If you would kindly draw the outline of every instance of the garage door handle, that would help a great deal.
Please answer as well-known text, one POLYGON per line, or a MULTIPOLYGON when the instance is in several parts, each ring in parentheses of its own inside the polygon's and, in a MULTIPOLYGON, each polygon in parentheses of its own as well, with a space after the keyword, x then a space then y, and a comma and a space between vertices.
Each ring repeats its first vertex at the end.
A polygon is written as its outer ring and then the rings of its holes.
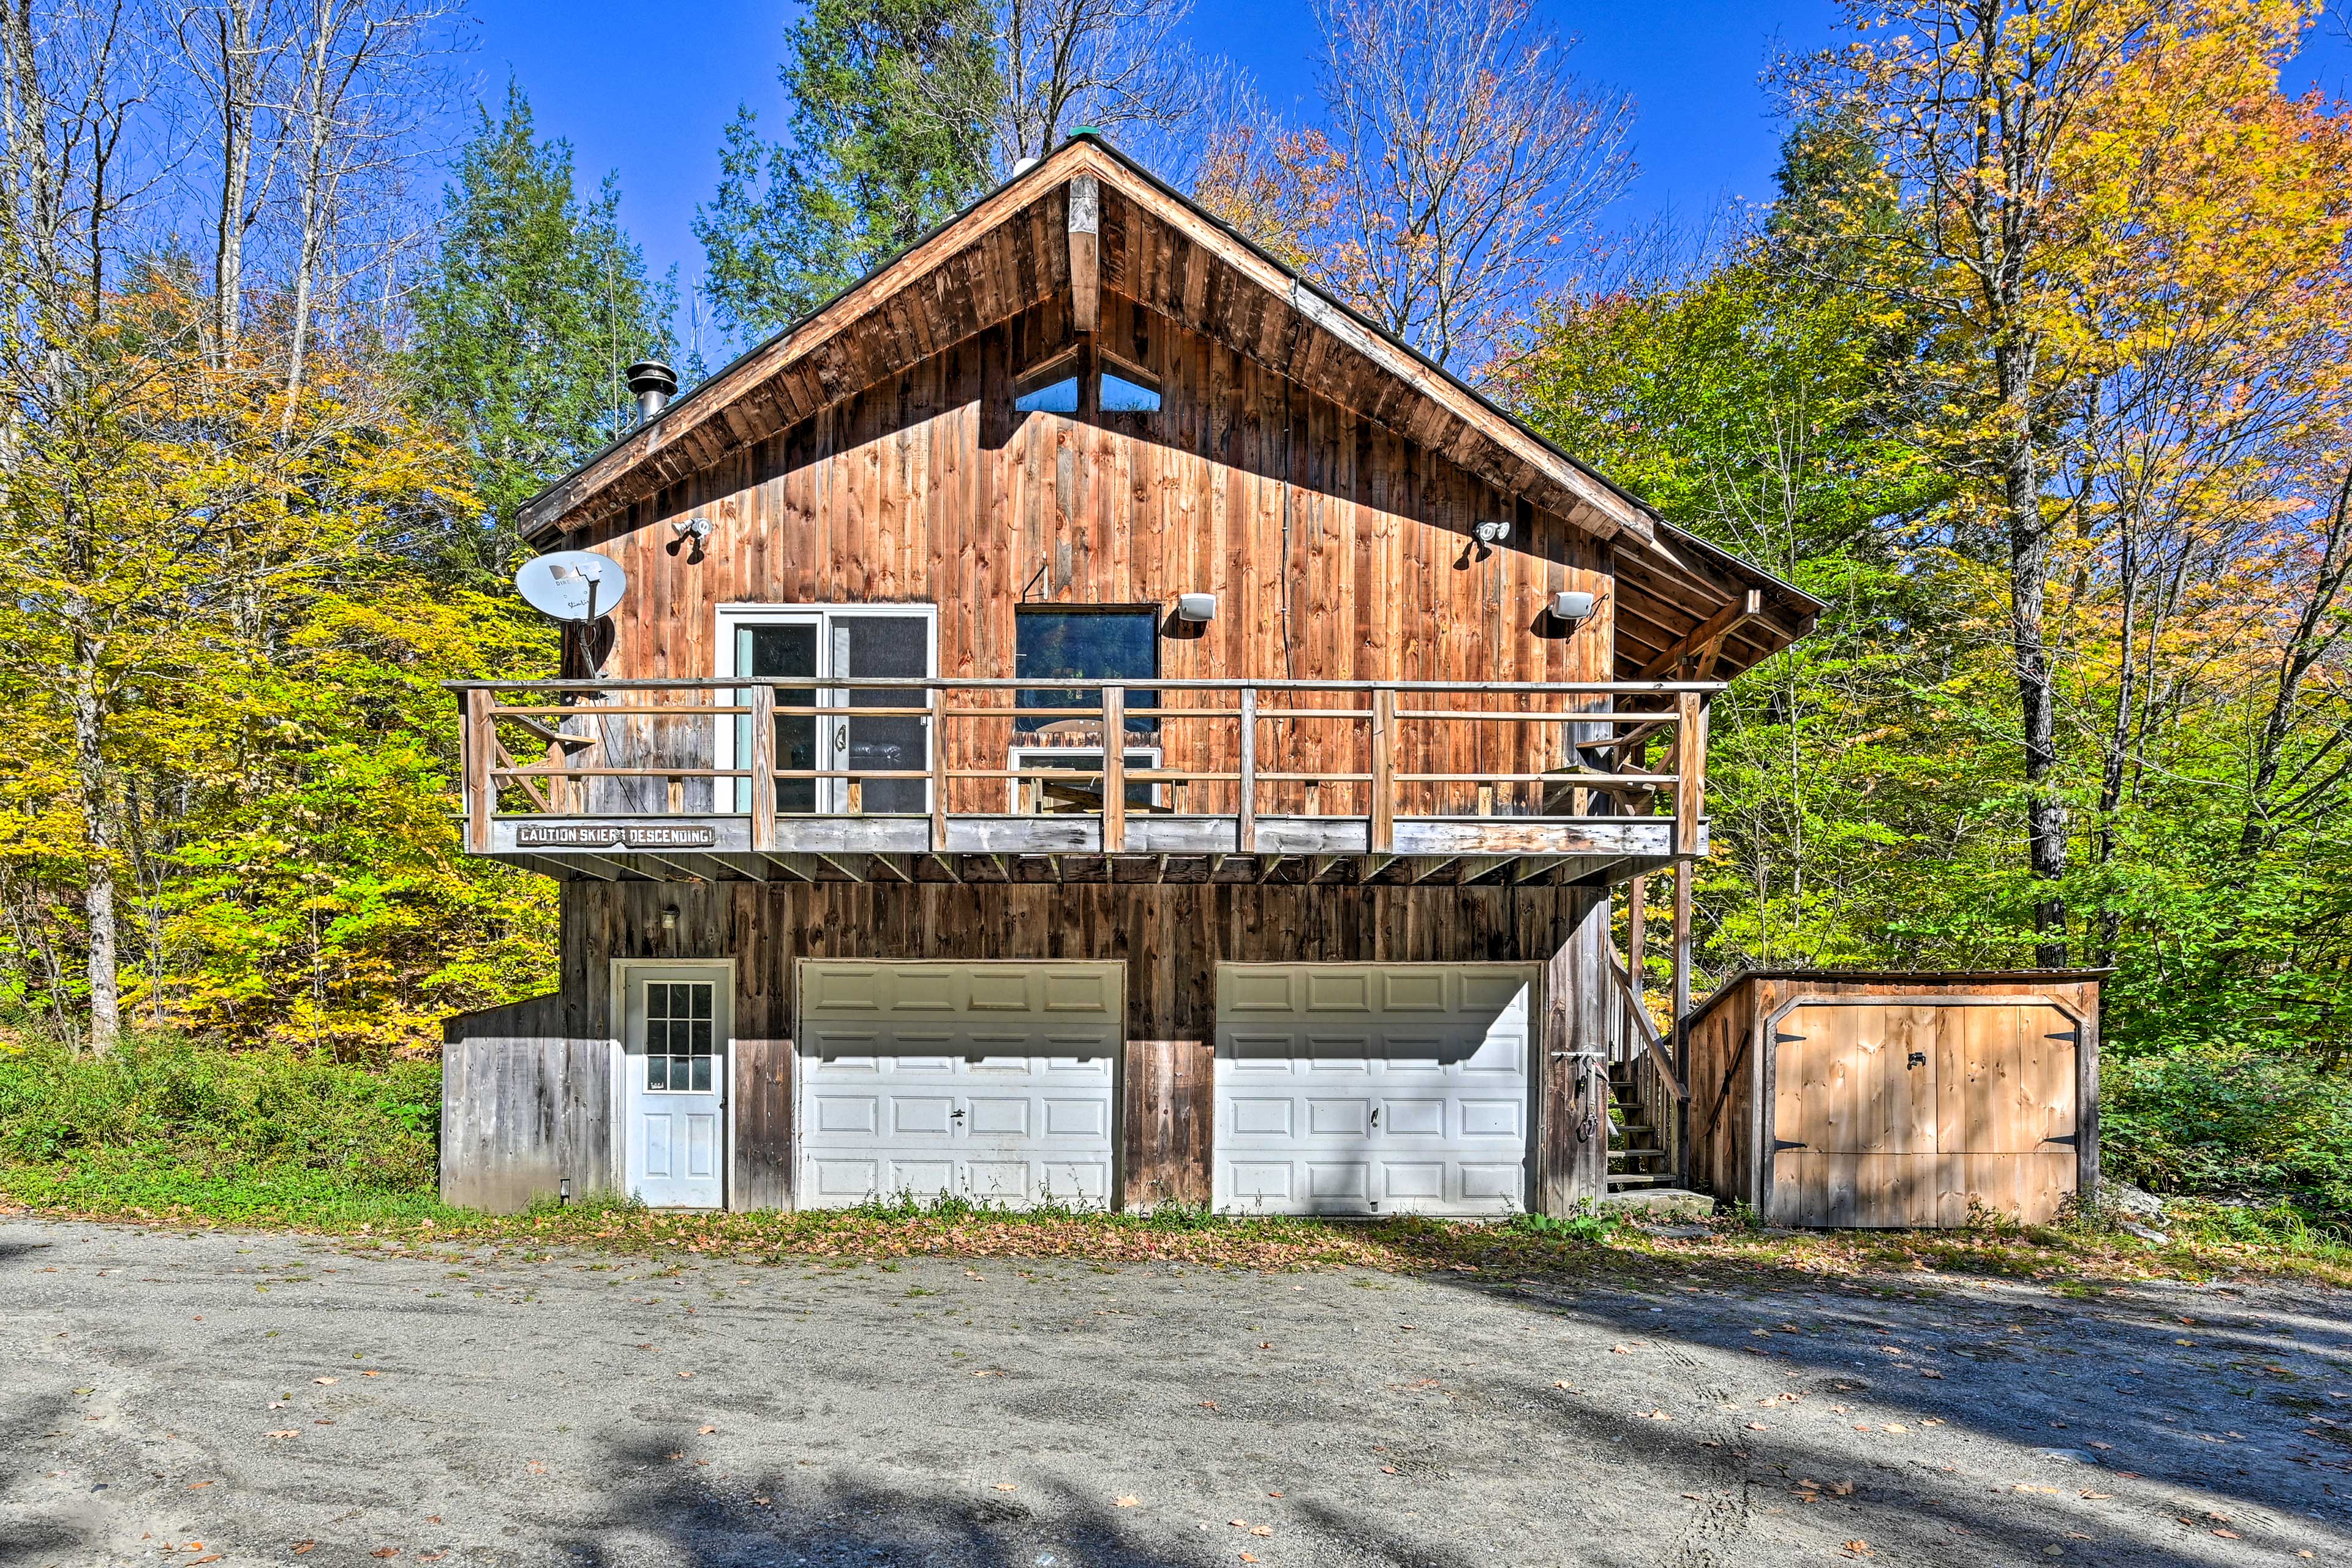
POLYGON ((960 1121, 965 1119, 966 1113, 963 1109, 957 1109, 951 1112, 951 1120, 960 1121))
POLYGON ((1376 1128, 1380 1122, 1380 1108, 1374 1108, 1370 1116, 1370 1124, 1376 1128))

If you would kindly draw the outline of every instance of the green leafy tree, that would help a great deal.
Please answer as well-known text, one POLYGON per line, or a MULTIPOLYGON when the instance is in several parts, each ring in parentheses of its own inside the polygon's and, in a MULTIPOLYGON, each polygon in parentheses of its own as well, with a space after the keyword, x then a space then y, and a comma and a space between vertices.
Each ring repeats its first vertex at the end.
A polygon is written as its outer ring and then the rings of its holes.
POLYGON ((707 257, 706 289, 719 327, 740 337, 764 334, 793 321, 909 244, 972 198, 989 181, 989 132, 979 112, 999 96, 991 13, 972 0, 816 0, 786 34, 786 60, 779 73, 792 111, 783 142, 763 142, 753 110, 742 106, 726 129, 718 193, 694 221, 707 257))
POLYGON ((529 100, 510 82, 501 112, 482 109, 476 135, 462 149, 445 196, 446 229, 436 269, 419 301, 412 368, 423 410, 460 436, 483 510, 478 533, 454 542, 457 570, 503 578, 519 554, 516 511, 536 491, 625 429, 632 416, 625 368, 635 360, 667 352, 675 291, 647 276, 641 251, 620 225, 618 184, 609 174, 592 198, 579 194, 570 143, 537 138, 529 100))

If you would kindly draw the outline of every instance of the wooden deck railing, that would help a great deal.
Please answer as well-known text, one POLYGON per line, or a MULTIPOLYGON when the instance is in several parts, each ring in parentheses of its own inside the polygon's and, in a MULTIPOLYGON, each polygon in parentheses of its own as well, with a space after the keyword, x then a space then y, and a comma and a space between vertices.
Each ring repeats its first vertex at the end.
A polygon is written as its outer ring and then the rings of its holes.
POLYGON ((1128 849, 1129 818, 1140 814, 1231 818, 1233 849, 1256 852, 1262 817, 1359 818, 1371 853, 1393 852, 1400 819, 1490 822, 1514 818, 1670 817, 1672 856, 1699 853, 1707 705, 1717 683, 1370 682, 738 678, 682 680, 541 680, 452 682, 462 697, 466 842, 488 852, 494 821, 512 816, 550 819, 747 817, 753 850, 776 847, 781 819, 928 816, 930 849, 946 849, 952 818, 1076 815, 1100 818, 1099 853, 1128 849))

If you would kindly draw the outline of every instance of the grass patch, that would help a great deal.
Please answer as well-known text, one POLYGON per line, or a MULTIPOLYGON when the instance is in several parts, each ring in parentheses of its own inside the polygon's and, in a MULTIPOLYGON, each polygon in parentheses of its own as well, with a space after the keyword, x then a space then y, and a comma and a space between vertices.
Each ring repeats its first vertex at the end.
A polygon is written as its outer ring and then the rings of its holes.
POLYGON ((101 1061, 39 1044, 0 1047, 0 1205, 45 1215, 194 1226, 251 1226, 366 1238, 364 1245, 478 1244, 575 1247, 629 1254, 725 1256, 746 1261, 889 1262, 910 1257, 1018 1258, 1267 1268, 1331 1268, 1510 1276, 1605 1273, 1615 1283, 1672 1288, 1693 1281, 1747 1286, 1843 1279, 1881 1289, 1919 1289, 1927 1275, 1996 1276, 2070 1293, 2138 1279, 2284 1275, 2352 1286, 2352 1247, 2289 1203, 2252 1207, 2175 1200, 2171 1241, 2153 1247, 2091 1216, 2041 1228, 1994 1220, 1956 1231, 1785 1233, 1761 1228, 1753 1214, 1726 1216, 1702 1236, 1665 1238, 1610 1210, 1479 1224, 1396 1218, 1368 1223, 1216 1215, 1202 1205, 1164 1203, 1145 1213, 1099 1214, 1060 1205, 1017 1212, 966 1200, 904 1198, 828 1214, 681 1215, 604 1197, 501 1217, 443 1205, 436 1195, 438 1064, 355 1065, 280 1051, 226 1052, 164 1037, 136 1039, 101 1061))

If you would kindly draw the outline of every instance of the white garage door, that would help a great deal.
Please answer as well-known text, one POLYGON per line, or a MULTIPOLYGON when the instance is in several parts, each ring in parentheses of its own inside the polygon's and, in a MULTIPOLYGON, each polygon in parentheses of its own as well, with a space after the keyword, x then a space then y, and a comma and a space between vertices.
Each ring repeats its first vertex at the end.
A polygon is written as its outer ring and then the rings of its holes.
POLYGON ((893 963, 804 961, 801 966, 798 1204, 803 1207, 840 1207, 905 1194, 929 1200, 946 1194, 1024 1207, 1048 1198, 1091 1207, 1108 1207, 1113 1173, 1114 1065, 1123 1037, 1123 973, 1117 963, 893 963))
POLYGON ((1418 965, 1226 965, 1218 971, 1213 1202, 1220 1210, 1289 1214, 1496 1216, 1524 1209, 1530 1106, 1528 1038, 1534 973, 1525 967, 1418 965))

